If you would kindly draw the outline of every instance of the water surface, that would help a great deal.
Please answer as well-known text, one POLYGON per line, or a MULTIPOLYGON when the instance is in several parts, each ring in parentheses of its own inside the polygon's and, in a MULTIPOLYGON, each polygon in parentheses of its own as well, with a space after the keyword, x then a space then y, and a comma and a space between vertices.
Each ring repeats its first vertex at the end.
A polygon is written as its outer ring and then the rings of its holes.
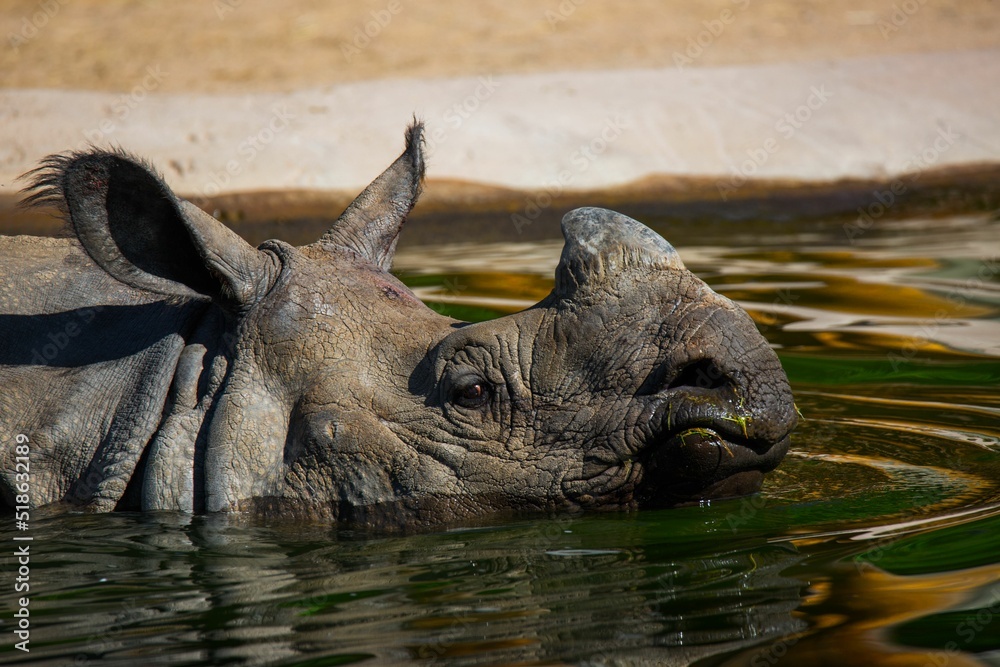
MULTIPOLYGON (((676 246, 690 269, 748 309, 783 361, 803 417, 789 456, 755 497, 672 510, 566 517, 536 517, 420 535, 380 536, 277 521, 254 525, 229 517, 67 515, 37 520, 32 527, 31 653, 15 652, 11 638, 0 646, 0 663, 51 665, 320 665, 435 664, 462 665, 779 665, 1000 665, 1000 222, 984 215, 879 222, 851 239, 842 222, 674 223, 652 214, 642 216, 676 246)), ((529 306, 549 292, 561 244, 557 239, 519 243, 512 230, 510 242, 403 247, 396 263, 400 276, 433 307, 459 318, 482 320, 529 306)), ((13 595, 7 593, 1 627, 9 639, 13 595)), ((13 582, 15 561, 5 556, 5 581, 13 582)), ((15 531, 3 525, 0 540, 11 546, 15 531)))

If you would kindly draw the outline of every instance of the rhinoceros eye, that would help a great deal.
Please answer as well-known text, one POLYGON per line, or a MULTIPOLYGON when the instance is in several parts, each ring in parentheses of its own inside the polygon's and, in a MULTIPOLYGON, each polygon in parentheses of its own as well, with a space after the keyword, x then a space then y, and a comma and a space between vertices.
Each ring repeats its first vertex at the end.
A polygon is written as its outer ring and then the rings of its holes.
POLYGON ((478 408, 483 406, 490 400, 490 385, 484 380, 476 378, 463 382, 456 387, 453 397, 453 401, 458 405, 467 408, 478 408))

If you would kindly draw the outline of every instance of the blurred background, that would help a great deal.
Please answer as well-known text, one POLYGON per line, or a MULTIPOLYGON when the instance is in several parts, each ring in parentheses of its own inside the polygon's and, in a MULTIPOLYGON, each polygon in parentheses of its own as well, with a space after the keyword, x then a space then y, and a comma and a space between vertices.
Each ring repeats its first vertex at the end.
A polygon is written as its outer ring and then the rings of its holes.
POLYGON ((9 213, 19 198, 16 178, 53 152, 116 144, 152 160, 177 192, 229 221, 321 218, 345 204, 399 152, 403 127, 415 116, 427 121, 428 186, 420 213, 452 206, 526 211, 542 196, 547 233, 557 210, 590 192, 609 202, 674 201, 697 217, 854 211, 901 174, 922 173, 906 194, 932 206, 959 180, 959 196, 980 209, 994 201, 1000 166, 1000 91, 986 82, 1000 79, 1000 10, 992 0, 946 3, 921 1, 639 0, 619 3, 585 0, 478 2, 394 0, 351 2, 232 0, 5 0, 0 6, 6 46, 0 50, 0 215, 12 231, 37 229, 22 216, 11 222, 9 213))
MULTIPOLYGON (((315 240, 353 197, 400 153, 404 127, 415 114, 427 122, 428 182, 403 236, 393 270, 429 307, 454 318, 478 322, 520 310, 549 295, 561 249, 559 218, 577 205, 606 205, 639 219, 673 243, 692 272, 745 308, 781 359, 803 416, 789 455, 756 496, 673 510, 496 521, 496 525, 390 539, 283 521, 247 526, 227 516, 60 515, 39 524, 32 606, 32 658, 38 664, 171 665, 483 664, 682 665, 704 657, 716 665, 1000 666, 1000 94, 1000 5, 991 0, 628 0, 374 0, 365 2, 229 0, 0 0, 0 233, 66 233, 50 212, 17 209, 21 175, 49 153, 117 145, 151 160, 174 190, 217 216, 253 242, 275 237, 297 245, 315 240)), ((25 664, 9 642, 0 648, 0 664, 25 664)))
POLYGON ((156 64, 168 73, 162 92, 204 92, 285 91, 351 81, 377 79, 676 66, 675 54, 686 54, 690 41, 717 20, 725 38, 712 40, 689 65, 703 67, 1000 47, 1000 10, 992 0, 966 0, 962 2, 829 0, 630 0, 622 3, 597 0, 488 0, 472 3, 449 0, 375 0, 344 2, 289 0, 278 4, 259 0, 7 0, 0 4, 0 20, 9 47, 0 51, 0 83, 5 87, 41 87, 125 91, 141 80, 147 67, 156 64), (731 11, 731 22, 721 17, 731 11))

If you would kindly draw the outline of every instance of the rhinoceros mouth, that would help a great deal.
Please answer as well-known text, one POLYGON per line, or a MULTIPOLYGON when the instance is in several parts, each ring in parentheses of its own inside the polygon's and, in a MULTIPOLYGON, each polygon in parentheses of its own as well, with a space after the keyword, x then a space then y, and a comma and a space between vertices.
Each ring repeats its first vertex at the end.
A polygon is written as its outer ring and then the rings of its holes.
POLYGON ((564 481, 564 489, 572 499, 582 506, 626 509, 675 507, 707 500, 744 496, 760 491, 766 473, 776 468, 789 449, 790 439, 787 435, 775 444, 744 439, 709 427, 698 426, 660 437, 643 447, 636 455, 623 459, 617 456, 592 453, 585 462, 582 477, 564 481))
POLYGON ((776 443, 759 442, 723 435, 718 430, 708 427, 697 427, 686 429, 648 447, 642 459, 643 474, 635 489, 635 502, 642 507, 668 507, 706 500, 743 496, 758 492, 761 488, 765 474, 777 467, 789 448, 791 439, 787 436, 776 443))

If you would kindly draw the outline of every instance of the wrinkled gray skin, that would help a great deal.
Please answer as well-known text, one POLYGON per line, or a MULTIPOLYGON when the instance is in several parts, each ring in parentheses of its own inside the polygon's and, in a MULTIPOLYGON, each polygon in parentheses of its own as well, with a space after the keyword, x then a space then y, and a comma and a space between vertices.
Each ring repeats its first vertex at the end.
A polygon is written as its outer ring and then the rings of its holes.
POLYGON ((30 504, 64 503, 97 511, 130 510, 236 511, 314 517, 356 525, 403 526, 454 523, 492 512, 663 506, 754 492, 786 452, 796 417, 789 386, 777 358, 745 313, 686 270, 671 245, 640 223, 612 211, 590 208, 571 211, 561 223, 566 241, 552 294, 532 308, 494 321, 465 325, 431 311, 388 271, 401 227, 418 195, 423 169, 420 124, 408 130, 406 151, 367 188, 319 241, 301 248, 270 240, 255 249, 213 218, 175 195, 147 166, 123 153, 95 152, 51 157, 35 172, 30 202, 62 205, 77 239, 0 237, 0 440, 3 444, 2 497, 16 505, 15 440, 19 433, 30 438, 30 504))

